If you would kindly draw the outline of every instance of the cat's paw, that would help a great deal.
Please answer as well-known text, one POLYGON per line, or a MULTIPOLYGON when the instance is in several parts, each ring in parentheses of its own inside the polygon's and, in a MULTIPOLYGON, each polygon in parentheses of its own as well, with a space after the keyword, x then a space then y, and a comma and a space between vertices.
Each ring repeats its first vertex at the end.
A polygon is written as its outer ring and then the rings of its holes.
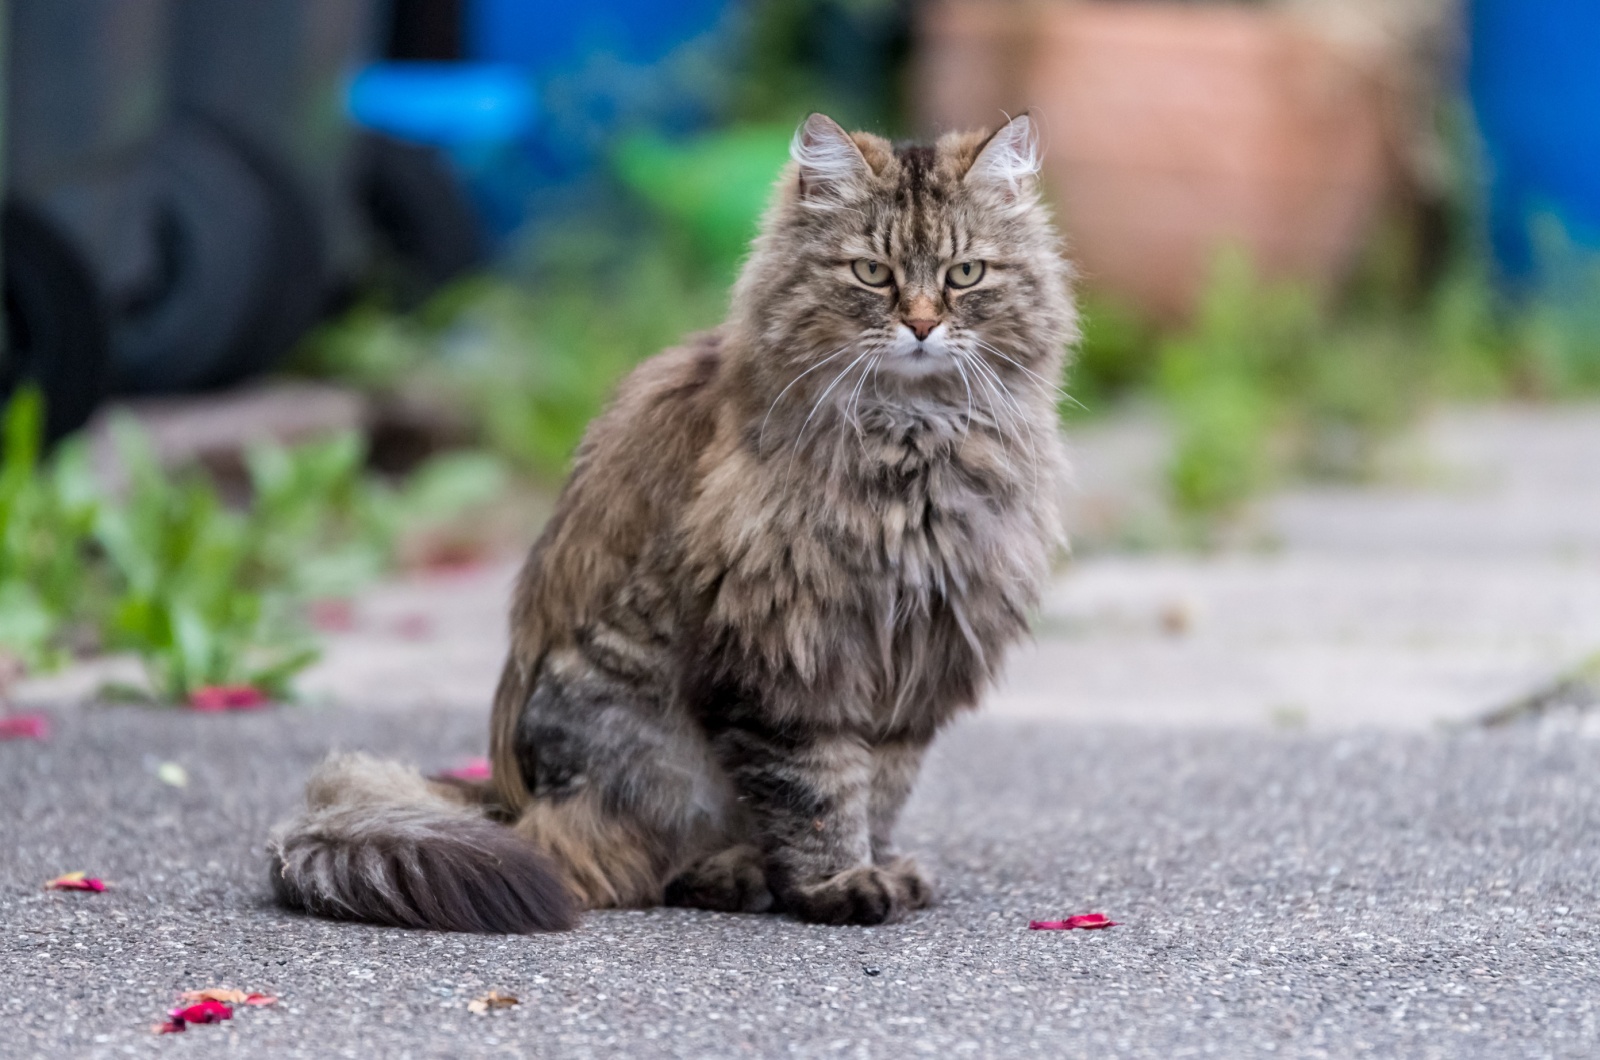
POLYGON ((931 901, 931 890, 912 865, 907 872, 904 861, 884 866, 859 866, 820 880, 794 885, 782 895, 784 909, 800 919, 816 923, 870 925, 894 922, 931 901))
POLYGON ((757 848, 749 844, 729 848, 693 864, 668 883, 664 897, 665 905, 698 908, 724 912, 767 912, 773 906, 773 896, 768 888, 764 860, 757 848))
POLYGON ((932 881, 911 858, 901 856, 893 858, 879 866, 882 870, 896 876, 900 887, 906 896, 907 908, 911 910, 919 910, 931 906, 935 899, 935 889, 932 881))

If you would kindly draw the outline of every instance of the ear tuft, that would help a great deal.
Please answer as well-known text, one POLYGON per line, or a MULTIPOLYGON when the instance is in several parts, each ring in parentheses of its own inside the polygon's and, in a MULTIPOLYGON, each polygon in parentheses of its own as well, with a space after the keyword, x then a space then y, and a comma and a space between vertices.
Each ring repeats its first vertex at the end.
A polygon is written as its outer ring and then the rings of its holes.
POLYGON ((987 184, 1005 192, 1014 199, 1032 190, 1041 166, 1041 153, 1036 123, 1025 113, 1012 119, 993 134, 980 149, 965 178, 966 182, 987 184))
POLYGON ((807 200, 840 198, 844 192, 871 176, 871 170, 857 145, 845 130, 829 117, 813 112, 797 130, 791 143, 790 154, 799 167, 801 198, 807 200))

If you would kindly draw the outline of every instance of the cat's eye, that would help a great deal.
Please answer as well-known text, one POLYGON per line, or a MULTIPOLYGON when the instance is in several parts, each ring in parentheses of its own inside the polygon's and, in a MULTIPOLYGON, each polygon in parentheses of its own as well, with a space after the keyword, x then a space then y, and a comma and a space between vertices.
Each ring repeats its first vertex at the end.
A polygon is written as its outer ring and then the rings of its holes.
POLYGON ((946 281, 951 288, 958 289, 972 287, 982 279, 985 273, 985 263, 981 261, 968 261, 951 266, 947 272, 946 281))
POLYGON ((885 287, 893 280, 892 270, 884 263, 869 259, 855 259, 852 263, 852 271, 856 278, 866 285, 874 287, 885 287))

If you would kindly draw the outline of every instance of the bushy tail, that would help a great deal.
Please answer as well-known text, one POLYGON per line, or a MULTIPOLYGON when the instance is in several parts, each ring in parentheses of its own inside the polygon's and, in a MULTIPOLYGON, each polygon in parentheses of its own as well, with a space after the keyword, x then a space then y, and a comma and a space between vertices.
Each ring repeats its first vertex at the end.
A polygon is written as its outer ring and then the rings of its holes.
POLYGON ((482 808, 448 796, 446 787, 432 784, 411 768, 358 754, 329 757, 308 783, 306 810, 275 828, 269 845, 272 883, 280 903, 318 915, 415 928, 501 933, 564 930, 576 923, 576 903, 547 857, 506 827, 486 818, 482 808))

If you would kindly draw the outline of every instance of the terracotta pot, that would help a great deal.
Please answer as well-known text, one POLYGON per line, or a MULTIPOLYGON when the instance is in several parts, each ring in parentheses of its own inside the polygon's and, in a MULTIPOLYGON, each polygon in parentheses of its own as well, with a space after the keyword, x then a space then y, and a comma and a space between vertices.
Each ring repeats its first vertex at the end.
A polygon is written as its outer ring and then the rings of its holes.
POLYGON ((920 99, 927 122, 943 128, 993 123, 1000 110, 1034 110, 1045 133, 1047 176, 1062 223, 1087 283, 1169 316, 1191 310, 1219 249, 1242 246, 1266 275, 1299 277, 1327 289, 1345 275, 1369 231, 1388 182, 1381 61, 1329 40, 1303 21, 1258 7, 1141 2, 988 3, 960 0, 928 6, 921 21, 920 99))

